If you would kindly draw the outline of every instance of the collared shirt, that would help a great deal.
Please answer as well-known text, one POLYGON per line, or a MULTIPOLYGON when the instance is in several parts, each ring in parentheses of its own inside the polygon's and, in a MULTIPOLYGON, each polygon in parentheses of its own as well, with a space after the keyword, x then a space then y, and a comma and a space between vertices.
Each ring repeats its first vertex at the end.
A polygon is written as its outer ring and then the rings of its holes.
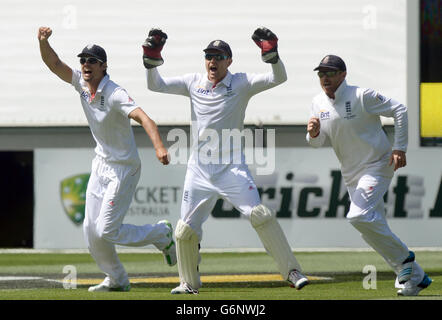
POLYGON ((232 73, 228 72, 224 79, 215 86, 208 79, 208 74, 195 73, 177 77, 162 78, 157 68, 147 69, 147 80, 149 89, 158 92, 183 95, 190 98, 191 108, 191 126, 193 142, 192 153, 188 163, 209 163, 213 164, 244 163, 243 144, 230 141, 229 134, 235 131, 243 131, 246 108, 249 100, 253 95, 283 83, 287 78, 284 64, 280 61, 272 66, 272 71, 264 74, 232 73))
POLYGON ((389 160, 392 150, 406 151, 408 140, 408 127, 407 108, 395 100, 385 97, 371 89, 365 89, 354 86, 348 86, 345 79, 335 93, 335 99, 331 99, 323 92, 314 97, 311 107, 311 115, 320 119, 320 133, 318 137, 312 138, 307 133, 307 140, 313 147, 320 147, 324 142, 328 138, 341 164, 341 169, 344 179, 347 184, 355 183, 364 173, 370 173, 388 177, 393 177, 393 166, 389 166, 389 160), (395 126, 394 146, 392 147, 382 127, 380 116, 393 117, 395 126))
POLYGON ((100 157, 106 161, 128 165, 139 165, 140 161, 128 115, 137 108, 135 103, 123 88, 111 81, 108 74, 102 79, 93 98, 79 70, 73 70, 72 84, 80 94, 80 98, 91 132, 96 143, 95 153, 100 157))

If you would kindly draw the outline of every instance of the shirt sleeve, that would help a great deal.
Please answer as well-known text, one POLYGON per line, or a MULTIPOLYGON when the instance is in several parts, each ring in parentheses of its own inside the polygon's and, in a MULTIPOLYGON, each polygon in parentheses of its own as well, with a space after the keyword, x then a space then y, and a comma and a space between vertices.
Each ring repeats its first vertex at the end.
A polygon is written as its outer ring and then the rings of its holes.
POLYGON ((72 78, 71 83, 74 87, 77 92, 82 93, 83 90, 81 84, 81 80, 82 76, 81 71, 77 70, 72 70, 72 78))
POLYGON ((148 89, 152 91, 157 92, 189 96, 189 84, 192 77, 191 75, 187 75, 180 77, 171 77, 163 78, 158 71, 157 68, 152 68, 146 70, 147 83, 148 89))
POLYGON ((258 93, 276 86, 286 81, 287 79, 287 74, 283 63, 280 58, 277 63, 271 64, 272 68, 272 72, 261 74, 247 74, 247 79, 249 83, 250 89, 250 96, 254 95, 258 93))
POLYGON ((123 88, 117 88, 112 95, 111 102, 111 107, 121 113, 125 116, 128 117, 129 114, 138 107, 135 102, 123 88))
POLYGON ((393 150, 398 150, 406 152, 408 143, 408 120, 407 107, 395 100, 390 98, 387 98, 379 93, 371 89, 364 89, 362 98, 363 106, 367 113, 377 115, 394 118, 394 125, 395 129, 394 138, 393 150))

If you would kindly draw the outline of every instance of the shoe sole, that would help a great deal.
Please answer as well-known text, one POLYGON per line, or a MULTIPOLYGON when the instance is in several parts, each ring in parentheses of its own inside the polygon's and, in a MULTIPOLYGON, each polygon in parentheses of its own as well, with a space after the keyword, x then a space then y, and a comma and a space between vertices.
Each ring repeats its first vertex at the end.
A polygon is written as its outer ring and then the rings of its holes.
POLYGON ((398 290, 397 293, 398 296, 418 296, 419 292, 429 287, 432 283, 433 282, 431 278, 427 277, 429 276, 425 274, 424 278, 423 279, 420 284, 419 283, 416 289, 418 291, 413 294, 403 294, 402 289, 398 290))
POLYGON ((311 283, 307 280, 308 281, 305 281, 300 284, 295 288, 298 290, 300 290, 306 286, 310 284, 311 283))
POLYGON ((296 288, 294 289, 300 290, 309 284, 311 283, 307 280, 302 282, 297 286, 295 286, 295 285, 291 283, 290 286, 292 288, 296 288))
POLYGON ((187 292, 189 291, 183 292, 175 292, 171 291, 171 294, 198 294, 198 292, 194 293, 196 292, 187 292))
POLYGON ((131 288, 129 287, 131 286, 126 286, 128 287, 109 288, 96 290, 90 288, 89 287, 88 292, 129 292, 131 288))
POLYGON ((177 291, 179 290, 175 291, 173 290, 172 289, 171 294, 199 294, 199 291, 198 290, 188 291, 187 290, 183 291, 177 291))

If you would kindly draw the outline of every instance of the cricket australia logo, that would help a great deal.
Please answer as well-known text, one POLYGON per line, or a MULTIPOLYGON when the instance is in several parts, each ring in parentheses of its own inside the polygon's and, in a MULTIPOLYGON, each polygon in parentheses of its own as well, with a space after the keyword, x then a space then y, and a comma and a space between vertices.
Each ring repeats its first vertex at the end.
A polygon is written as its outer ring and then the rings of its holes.
POLYGON ((63 208, 69 219, 76 225, 82 225, 85 215, 86 190, 89 179, 91 174, 80 174, 74 176, 68 177, 61 181, 60 186, 60 195, 63 208))

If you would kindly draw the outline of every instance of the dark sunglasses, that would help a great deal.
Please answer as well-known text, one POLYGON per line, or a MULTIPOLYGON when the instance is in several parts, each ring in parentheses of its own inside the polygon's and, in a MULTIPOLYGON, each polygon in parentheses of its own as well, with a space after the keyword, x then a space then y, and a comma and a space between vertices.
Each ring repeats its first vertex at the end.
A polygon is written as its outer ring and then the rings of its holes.
POLYGON ((220 54, 206 53, 205 55, 205 59, 210 61, 210 59, 211 61, 214 57, 216 61, 219 61, 224 60, 228 58, 228 56, 220 54))
POLYGON ((325 76, 329 77, 333 77, 337 75, 337 74, 341 72, 339 71, 328 71, 322 72, 324 71, 319 71, 318 74, 319 78, 323 78, 325 76))
POLYGON ((86 57, 82 57, 81 59, 80 57, 80 64, 82 65, 86 63, 86 62, 90 64, 96 64, 98 62, 102 63, 102 61, 98 59, 93 57, 89 57, 85 58, 86 57))

